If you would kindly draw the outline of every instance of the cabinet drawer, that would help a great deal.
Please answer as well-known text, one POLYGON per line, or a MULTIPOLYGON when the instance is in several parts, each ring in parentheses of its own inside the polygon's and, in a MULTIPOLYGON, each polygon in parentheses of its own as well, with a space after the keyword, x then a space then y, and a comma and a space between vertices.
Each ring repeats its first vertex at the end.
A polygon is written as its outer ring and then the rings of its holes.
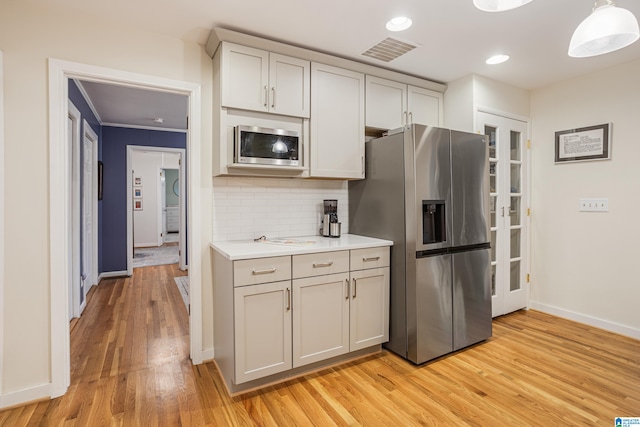
POLYGON ((264 283, 286 280, 291 279, 291 256, 260 258, 244 260, 234 261, 233 267, 234 271, 234 287, 264 283))
POLYGON ((336 251, 332 252, 328 252, 298 255, 293 256, 293 278, 299 278, 308 277, 345 272, 349 272, 349 251, 336 251))
POLYGON ((177 209, 167 209, 166 212, 167 218, 179 218, 179 210, 177 209))
POLYGON ((351 250, 350 259, 350 268, 352 271, 373 268, 386 267, 390 265, 389 247, 373 247, 375 248, 370 248, 351 250))

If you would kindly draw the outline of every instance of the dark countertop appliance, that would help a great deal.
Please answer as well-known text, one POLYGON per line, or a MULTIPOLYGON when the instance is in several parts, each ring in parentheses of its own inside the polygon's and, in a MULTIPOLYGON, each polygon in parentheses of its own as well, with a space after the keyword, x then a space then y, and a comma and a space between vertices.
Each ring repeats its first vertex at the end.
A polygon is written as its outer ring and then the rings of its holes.
POLYGON ((485 136, 414 124, 392 131, 387 136, 366 142, 366 180, 349 182, 349 232, 395 241, 391 251, 391 282, 390 341, 384 346, 407 359, 419 364, 487 339, 492 335, 491 316, 488 147, 485 136))

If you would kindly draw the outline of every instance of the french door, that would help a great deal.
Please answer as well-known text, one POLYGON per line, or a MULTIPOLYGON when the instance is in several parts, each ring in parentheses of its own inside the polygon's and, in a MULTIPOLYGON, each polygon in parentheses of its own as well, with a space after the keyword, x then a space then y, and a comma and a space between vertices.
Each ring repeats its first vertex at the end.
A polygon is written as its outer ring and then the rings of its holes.
POLYGON ((478 130, 489 137, 490 193, 491 230, 492 312, 493 317, 509 313, 527 307, 529 295, 528 272, 529 267, 528 186, 528 170, 527 123, 522 121, 484 112, 478 111, 477 116, 478 130))

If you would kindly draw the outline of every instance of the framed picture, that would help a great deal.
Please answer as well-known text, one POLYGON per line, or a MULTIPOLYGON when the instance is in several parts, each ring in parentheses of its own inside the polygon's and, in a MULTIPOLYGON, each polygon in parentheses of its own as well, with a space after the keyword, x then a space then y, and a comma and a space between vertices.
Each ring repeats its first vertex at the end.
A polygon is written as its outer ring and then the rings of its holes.
POLYGON ((142 177, 134 177, 134 180, 133 185, 136 186, 142 186, 142 177))
POLYGON ((142 189, 141 187, 139 188, 134 188, 134 192, 133 197, 136 198, 142 198, 142 189))
POLYGON ((98 161, 98 167, 97 171, 98 177, 98 200, 102 200, 103 198, 103 163, 102 161, 98 161))
POLYGON ((143 210, 142 203, 142 199, 136 199, 133 201, 134 205, 134 210, 143 210))
POLYGON ((604 124, 555 132, 555 163, 595 160, 606 160, 611 158, 611 132, 612 124, 604 124))

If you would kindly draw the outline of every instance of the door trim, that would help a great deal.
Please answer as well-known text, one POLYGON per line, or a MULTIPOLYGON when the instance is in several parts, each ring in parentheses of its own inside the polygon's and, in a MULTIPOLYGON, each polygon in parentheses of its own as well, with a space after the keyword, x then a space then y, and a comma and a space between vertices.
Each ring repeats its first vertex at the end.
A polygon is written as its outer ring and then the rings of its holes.
MULTIPOLYGON (((132 153, 135 151, 150 151, 180 154, 180 188, 181 194, 186 194, 183 192, 186 175, 185 161, 186 149, 163 147, 127 145, 127 152, 126 166, 127 182, 127 276, 133 275, 133 211, 132 174, 133 170, 132 159, 132 153)), ((184 197, 179 196, 180 212, 180 234, 179 241, 180 255, 179 268, 185 270, 186 268, 186 252, 189 252, 186 246, 188 240, 185 232, 186 228, 186 202, 184 197)), ((190 193, 187 199, 191 197, 190 193)))
MULTIPOLYGON (((50 287, 50 364, 51 374, 50 397, 58 397, 65 393, 70 384, 70 343, 68 315, 68 261, 70 254, 70 246, 68 242, 69 226, 67 221, 69 197, 70 166, 68 162, 69 150, 66 132, 66 118, 68 114, 68 80, 74 78, 112 84, 120 84, 144 89, 164 91, 188 95, 190 125, 187 134, 189 174, 187 195, 189 200, 189 252, 191 256, 189 273, 192 301, 202 301, 202 282, 201 259, 197 254, 203 253, 201 233, 201 178, 200 174, 201 130, 201 88, 199 84, 49 58, 48 62, 49 136, 49 261, 50 287)), ((203 359, 202 338, 202 304, 192 304, 190 316, 190 353, 193 364, 201 364, 203 359)))
POLYGON ((89 287, 84 289, 85 293, 83 297, 83 302, 80 306, 80 314, 86 305, 86 297, 91 287, 97 284, 98 272, 98 244, 99 240, 98 231, 98 181, 97 176, 98 154, 98 136, 86 120, 83 120, 82 146, 87 138, 94 147, 92 151, 92 164, 94 167, 92 174, 91 202, 92 228, 93 240, 91 249, 91 276, 84 282, 89 284, 89 287))
MULTIPOLYGON (((0 273, 0 301, 0 309, 4 314, 4 278, 5 274, 4 257, 4 244, 5 240, 4 229, 4 213, 5 209, 4 194, 4 176, 5 172, 4 153, 4 105, 3 62, 3 53, 0 49, 0 273)), ((4 316, 0 316, 0 405, 2 402, 2 394, 4 389, 3 384, 3 366, 4 346, 3 342, 4 336, 4 316)), ((68 310, 66 314, 68 317, 68 310)))
POLYGON ((80 290, 81 286, 80 279, 81 274, 80 269, 81 262, 80 237, 81 232, 80 203, 81 198, 80 191, 80 157, 82 135, 81 132, 81 113, 69 99, 68 104, 68 116, 73 120, 73 133, 72 146, 70 151, 71 163, 71 234, 71 260, 70 264, 71 272, 71 277, 69 281, 71 288, 73 305, 71 308, 73 318, 79 317, 81 313, 80 300, 80 290), (74 176, 77 177, 76 181, 72 180, 74 176))

